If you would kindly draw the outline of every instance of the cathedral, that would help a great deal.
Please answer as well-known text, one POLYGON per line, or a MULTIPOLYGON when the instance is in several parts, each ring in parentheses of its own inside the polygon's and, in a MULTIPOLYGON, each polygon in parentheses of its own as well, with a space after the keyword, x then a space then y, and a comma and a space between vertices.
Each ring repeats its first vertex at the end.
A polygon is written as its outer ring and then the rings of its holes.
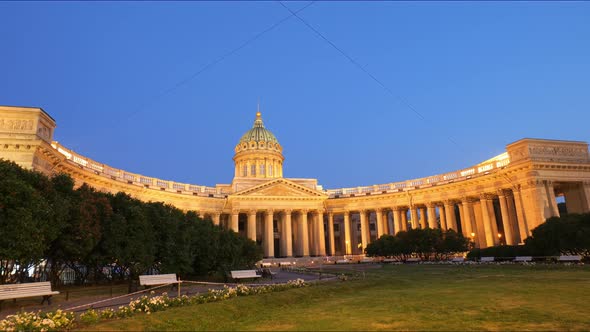
POLYGON ((463 169, 404 181, 357 187, 325 189, 314 179, 288 178, 283 175, 283 148, 273 133, 265 127, 261 113, 257 112, 252 126, 237 143, 234 150, 234 173, 231 184, 222 184, 211 187, 156 178, 109 166, 81 155, 52 139, 57 122, 41 108, 0 106, 0 158, 11 160, 28 169, 34 169, 49 175, 62 172, 70 174, 78 186, 84 183, 106 192, 124 192, 140 200, 165 202, 186 211, 191 210, 216 224, 234 231, 261 244, 266 258, 287 257, 362 255, 367 244, 382 236, 413 228, 438 228, 460 232, 482 248, 502 244, 512 245, 522 243, 532 230, 548 218, 565 213, 590 212, 590 158, 587 142, 525 138, 507 145, 504 153, 463 169), (564 202, 565 208, 558 208, 558 202, 564 202))

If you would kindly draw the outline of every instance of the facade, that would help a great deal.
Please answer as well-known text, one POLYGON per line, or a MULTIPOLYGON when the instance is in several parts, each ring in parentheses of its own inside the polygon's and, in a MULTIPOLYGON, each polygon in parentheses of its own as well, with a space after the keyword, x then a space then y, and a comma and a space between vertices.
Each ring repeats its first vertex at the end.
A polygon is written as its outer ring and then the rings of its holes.
POLYGON ((115 193, 121 191, 144 201, 161 201, 185 210, 193 210, 216 224, 233 230, 261 244, 266 257, 294 257, 362 254, 364 247, 379 236, 413 228, 432 228, 453 229, 472 239, 480 247, 522 243, 534 228, 550 217, 560 215, 557 200, 563 200, 568 213, 590 212, 590 158, 587 142, 537 139, 523 139, 507 145, 505 153, 465 169, 412 180, 351 188, 323 189, 315 179, 284 178, 282 172, 284 159, 279 141, 264 125, 259 111, 251 129, 245 133, 235 147, 234 156, 235 172, 231 184, 221 184, 211 187, 159 179, 114 168, 83 156, 52 140, 56 122, 40 108, 0 106, 0 158, 11 160, 26 168, 38 170, 49 175, 61 172, 69 173, 79 185, 86 183, 100 190, 115 193))

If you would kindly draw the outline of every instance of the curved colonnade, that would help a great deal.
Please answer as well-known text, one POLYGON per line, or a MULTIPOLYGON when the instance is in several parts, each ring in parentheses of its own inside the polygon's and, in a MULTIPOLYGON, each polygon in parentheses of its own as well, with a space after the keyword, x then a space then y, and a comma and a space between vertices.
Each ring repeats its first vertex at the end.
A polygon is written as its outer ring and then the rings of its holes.
MULTIPOLYGON (((453 229, 472 239, 479 247, 522 243, 532 230, 547 218, 565 213, 558 206, 558 197, 565 202, 567 213, 590 212, 590 161, 587 142, 524 139, 508 145, 505 153, 467 169, 413 180, 361 187, 324 190, 315 179, 291 179, 282 177, 282 168, 273 167, 272 173, 265 168, 265 150, 256 149, 249 155, 240 154, 232 184, 210 187, 163 180, 117 169, 82 156, 52 140, 55 123, 42 109, 34 108, 0 107, 0 157, 13 160, 25 167, 37 169, 48 174, 63 172, 70 174, 79 186, 84 182, 100 190, 114 193, 121 191, 144 201, 161 201, 185 210, 193 210, 217 224, 234 230, 260 243, 264 248, 265 257, 315 256, 361 254, 368 243, 381 236, 412 228, 429 228, 453 229)), ((265 130, 258 112, 259 127, 251 130, 265 130)), ((278 141, 272 156, 277 160, 278 141)))

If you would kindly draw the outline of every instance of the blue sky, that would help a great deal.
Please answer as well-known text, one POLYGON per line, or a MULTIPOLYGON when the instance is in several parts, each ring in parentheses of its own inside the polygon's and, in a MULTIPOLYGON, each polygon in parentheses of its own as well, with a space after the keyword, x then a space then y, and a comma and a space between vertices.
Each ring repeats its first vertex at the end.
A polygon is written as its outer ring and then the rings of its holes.
MULTIPOLYGON (((506 144, 527 137, 590 141, 590 2, 315 2, 298 14, 386 86, 391 94, 293 16, 235 52, 229 52, 291 14, 277 2, 22 2, 0 2, 0 105, 42 106, 59 124, 54 138, 77 152, 115 167, 160 178, 205 185, 231 182, 233 174, 233 148, 243 133, 252 126, 259 98, 265 123, 285 148, 284 176, 317 178, 326 189, 393 182, 463 169, 503 152, 506 144), (420 115, 416 114, 399 99, 406 100, 420 115), (195 76, 204 66, 217 61, 214 65, 195 76)), ((285 2, 292 10, 299 10, 309 2, 285 2)))

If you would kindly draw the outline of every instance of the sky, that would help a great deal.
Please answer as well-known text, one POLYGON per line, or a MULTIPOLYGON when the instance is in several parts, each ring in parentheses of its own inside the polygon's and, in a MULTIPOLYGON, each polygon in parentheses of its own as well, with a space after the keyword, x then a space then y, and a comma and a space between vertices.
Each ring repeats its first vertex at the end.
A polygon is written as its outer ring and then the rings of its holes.
POLYGON ((0 2, 0 105, 40 106, 58 122, 54 139, 84 156, 127 171, 168 180, 208 186, 232 182, 234 146, 252 125, 259 100, 265 126, 275 134, 284 149, 284 176, 290 178, 316 178, 327 190, 408 180, 467 168, 506 151, 504 146, 525 137, 590 141, 590 2, 282 2, 258 2, 0 2), (295 17, 283 4, 297 13, 295 17))

